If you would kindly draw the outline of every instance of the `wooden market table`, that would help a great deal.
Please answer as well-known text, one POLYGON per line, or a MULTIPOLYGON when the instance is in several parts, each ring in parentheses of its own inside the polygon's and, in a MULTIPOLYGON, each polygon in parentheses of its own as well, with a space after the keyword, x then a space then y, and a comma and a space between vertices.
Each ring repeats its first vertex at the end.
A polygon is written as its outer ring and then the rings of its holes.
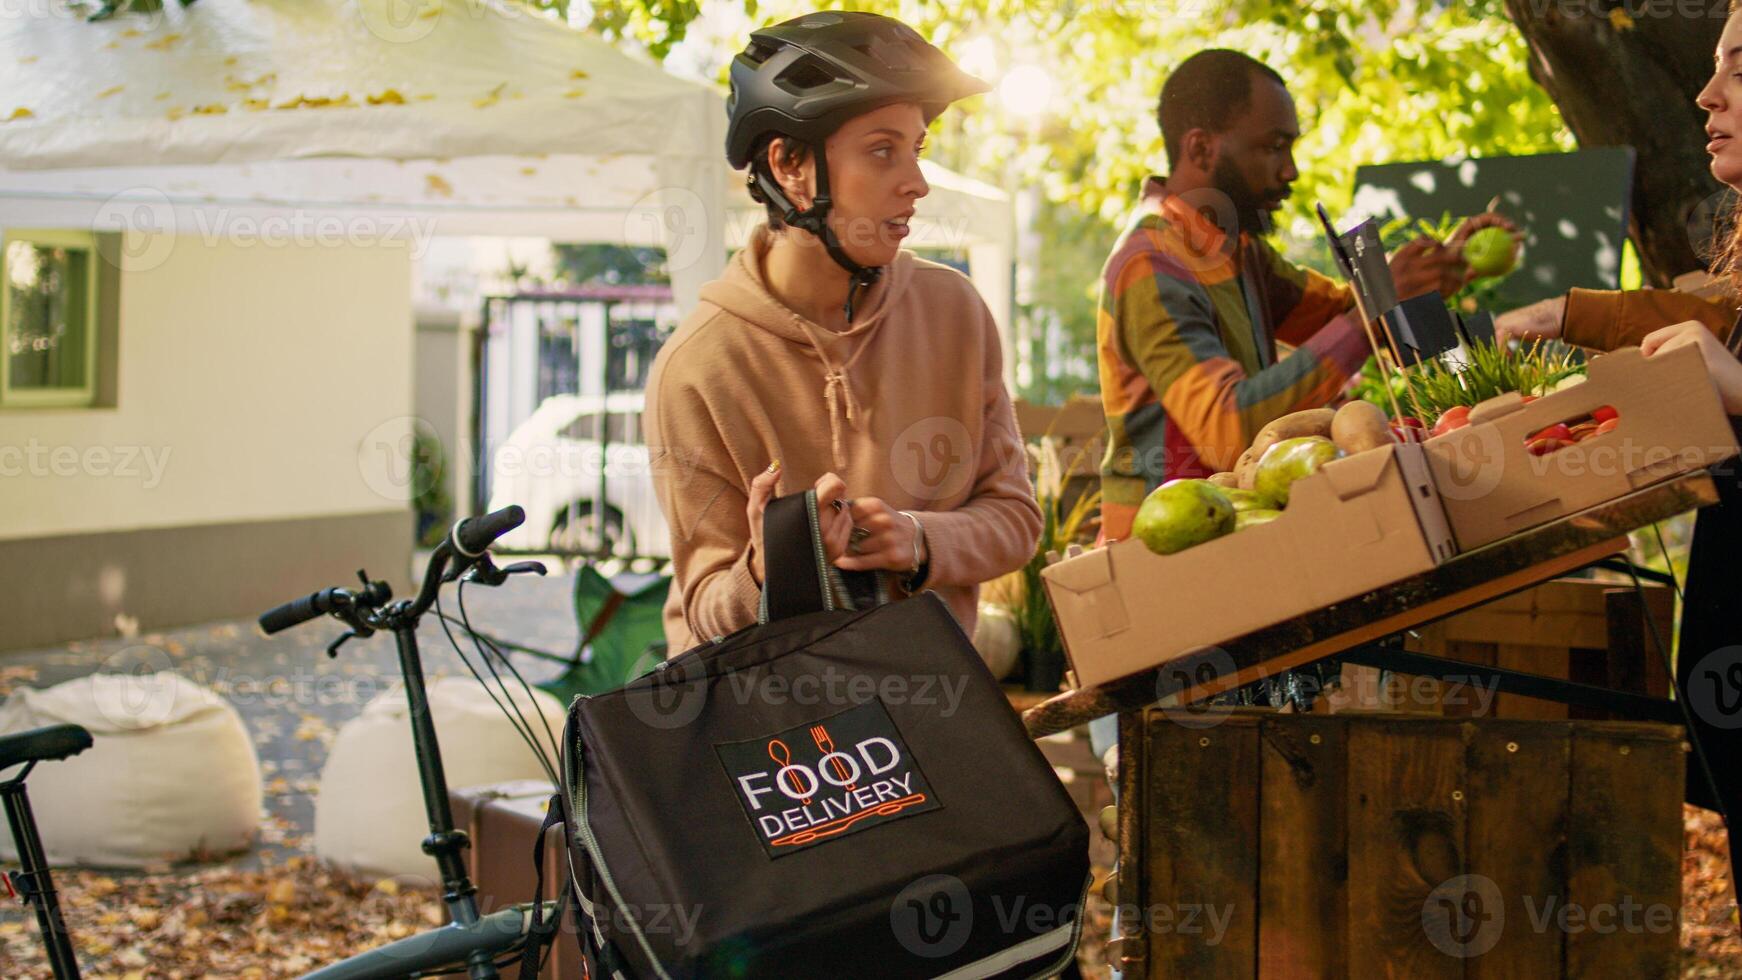
MULTIPOLYGON (((1620 817, 1659 813, 1666 795, 1683 790, 1680 738, 1686 705, 1662 698, 1405 651, 1397 641, 1407 631, 1524 590, 1623 553, 1629 533, 1719 500, 1712 478, 1701 472, 1669 480, 1464 554, 1428 572, 1096 687, 1060 693, 1022 712, 1029 733, 1038 739, 1114 713, 1120 715, 1119 800, 1115 826, 1104 830, 1117 844, 1120 868, 1139 869, 1129 884, 1115 874, 1116 903, 1147 909, 1156 894, 1171 902, 1245 901, 1250 908, 1229 942, 1196 942, 1173 931, 1123 921, 1106 955, 1130 975, 1239 976, 1300 975, 1293 966, 1361 960, 1380 976, 1464 976, 1465 961, 1424 946, 1425 896, 1438 877, 1396 886, 1421 870, 1369 840, 1374 837, 1302 803, 1307 792, 1264 797, 1260 755, 1237 751, 1233 733, 1258 722, 1231 708, 1229 729, 1214 732, 1217 765, 1205 767, 1188 747, 1212 745, 1205 721, 1171 719, 1159 729, 1179 738, 1155 742, 1143 709, 1176 694, 1182 704, 1327 658, 1409 674, 1480 676, 1503 692, 1603 708, 1625 717, 1674 725, 1619 726, 1592 734, 1641 739, 1636 764, 1611 773, 1627 791, 1591 795, 1629 801, 1632 811, 1607 811, 1599 822, 1626 824, 1623 837, 1584 834, 1634 858, 1623 870, 1629 888, 1658 877, 1657 901, 1678 905, 1679 877, 1646 874, 1638 828, 1648 829, 1673 870, 1680 843, 1679 809, 1667 820, 1625 822, 1620 817), (1356 883, 1393 882, 1373 892, 1397 902, 1329 898, 1345 873, 1356 883), (1157 782, 1158 757, 1186 778, 1157 782), (1253 831, 1254 822, 1287 828, 1266 837, 1253 831), (1164 784, 1173 791, 1164 806, 1149 798, 1164 784), (1442 969, 1429 975, 1411 966, 1419 959, 1442 969), (1220 834, 1203 829, 1227 825, 1235 830, 1220 834), (1271 847, 1285 837, 1299 848, 1271 847)), ((1543 943, 1542 970, 1513 969, 1537 960, 1509 946, 1484 963, 1504 975, 1671 976, 1663 971, 1638 971, 1640 963, 1673 956, 1678 940, 1654 935, 1647 941, 1543 943), (1589 973, 1593 959, 1610 966, 1589 973)), ((1413 755, 1424 743, 1397 735, 1389 755, 1377 750, 1363 756, 1385 773, 1368 781, 1375 795, 1396 781, 1424 799, 1440 797, 1414 785, 1430 767, 1413 755)), ((1560 868, 1583 886, 1616 880, 1563 864, 1599 853, 1515 862, 1520 870, 1560 868)), ((1628 644, 1623 656, 1667 657, 1671 623, 1645 618, 1657 641, 1628 644)), ((1507 752, 1557 728, 1528 730, 1529 722, 1495 721, 1489 735, 1516 739, 1507 752)), ((1357 713, 1347 717, 1377 728, 1443 721, 1402 714, 1390 723, 1357 713)), ((1695 732, 1689 731, 1688 771, 1706 762, 1695 732)), ((1332 729, 1341 719, 1277 715, 1332 729)), ((1545 871, 1548 894, 1573 887, 1545 871)), ((1535 933, 1514 929, 1522 949, 1535 933)), ((1464 759, 1462 746, 1448 741, 1457 763, 1464 759)), ((1534 825, 1521 819, 1516 833, 1528 835, 1534 825)))
MULTIPOLYGON (((1038 739, 1106 715, 1138 710, 1175 694, 1190 702, 1291 668, 1356 651, 1349 659, 1411 673, 1430 672, 1446 660, 1372 648, 1376 642, 1563 575, 1625 551, 1629 532, 1718 501, 1712 478, 1702 471, 1678 477, 1458 556, 1432 570, 1380 589, 1226 641, 1214 649, 1191 653, 1107 684, 1058 694, 1022 713, 1030 734, 1038 739)), ((1597 695, 1592 689, 1558 680, 1495 670, 1502 689, 1543 696, 1556 689, 1575 698, 1597 695)), ((1680 710, 1672 701, 1601 691, 1607 703, 1644 718, 1680 722, 1680 710)), ((1668 624, 1656 624, 1663 643, 1668 644, 1668 624)), ((1467 674, 1473 665, 1458 665, 1467 674)))

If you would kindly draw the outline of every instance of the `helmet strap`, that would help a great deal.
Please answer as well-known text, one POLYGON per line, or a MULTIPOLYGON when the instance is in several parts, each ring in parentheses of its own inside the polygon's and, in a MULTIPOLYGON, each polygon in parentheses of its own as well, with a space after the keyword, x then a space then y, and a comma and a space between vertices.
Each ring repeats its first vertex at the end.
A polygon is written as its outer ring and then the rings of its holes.
POLYGON ((810 233, 821 241, 830 257, 851 276, 844 312, 848 324, 852 322, 857 294, 861 288, 868 288, 880 278, 882 267, 868 267, 855 262, 845 251, 827 222, 832 203, 830 195, 827 162, 821 141, 810 146, 815 157, 818 193, 810 208, 803 210, 798 209, 764 167, 751 164, 749 182, 782 211, 782 220, 787 225, 810 233))

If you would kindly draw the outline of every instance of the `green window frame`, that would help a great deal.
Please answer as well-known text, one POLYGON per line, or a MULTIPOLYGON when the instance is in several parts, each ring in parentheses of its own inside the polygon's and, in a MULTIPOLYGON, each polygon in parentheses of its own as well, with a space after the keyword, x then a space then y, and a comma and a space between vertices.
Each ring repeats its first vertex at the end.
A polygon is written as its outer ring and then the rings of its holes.
POLYGON ((89 407, 96 403, 99 333, 98 281, 99 277, 97 236, 93 232, 56 229, 8 229, 0 237, 0 408, 89 407), (36 256, 30 256, 30 272, 24 272, 25 250, 57 253, 65 259, 64 275, 69 279, 58 290, 44 291, 33 297, 26 295, 33 283, 15 282, 14 274, 31 275, 42 268, 36 256), (31 299, 48 306, 51 321, 26 334, 14 317, 26 315, 18 304, 31 299), (63 349, 33 364, 23 363, 21 346, 29 335, 30 342, 63 349), (59 382, 24 382, 18 375, 34 367, 47 368, 43 373, 61 376, 59 382))

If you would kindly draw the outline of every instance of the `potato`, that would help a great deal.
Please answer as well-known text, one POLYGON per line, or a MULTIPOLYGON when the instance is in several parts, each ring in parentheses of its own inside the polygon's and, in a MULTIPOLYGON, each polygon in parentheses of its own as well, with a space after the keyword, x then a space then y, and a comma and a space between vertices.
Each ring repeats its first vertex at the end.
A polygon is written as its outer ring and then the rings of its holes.
POLYGON ((1330 437, 1336 412, 1328 407, 1295 412, 1272 421, 1259 430, 1249 450, 1255 460, 1276 443, 1287 439, 1312 436, 1330 437))
POLYGON ((1331 439, 1344 454, 1354 454, 1392 444, 1396 442, 1389 425, 1389 420, 1381 408, 1363 400, 1355 400, 1346 404, 1336 411, 1331 428, 1331 439))
POLYGON ((1213 485, 1224 488, 1238 488, 1238 475, 1234 472, 1226 471, 1212 474, 1206 480, 1213 485))
POLYGON ((1252 490, 1255 485, 1258 456, 1249 449, 1242 453, 1237 462, 1234 472, 1236 476, 1236 486, 1241 489, 1252 490))

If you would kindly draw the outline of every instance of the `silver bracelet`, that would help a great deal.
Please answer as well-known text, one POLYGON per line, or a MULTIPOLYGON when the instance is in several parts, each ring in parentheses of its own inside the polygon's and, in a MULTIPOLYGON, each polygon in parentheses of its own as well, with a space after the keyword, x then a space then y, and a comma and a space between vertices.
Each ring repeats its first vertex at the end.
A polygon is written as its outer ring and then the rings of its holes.
POLYGON ((912 512, 902 511, 900 513, 912 522, 914 529, 914 538, 912 546, 912 564, 908 572, 908 577, 917 576, 921 568, 921 563, 919 555, 921 545, 924 540, 924 531, 923 526, 917 517, 912 512))

